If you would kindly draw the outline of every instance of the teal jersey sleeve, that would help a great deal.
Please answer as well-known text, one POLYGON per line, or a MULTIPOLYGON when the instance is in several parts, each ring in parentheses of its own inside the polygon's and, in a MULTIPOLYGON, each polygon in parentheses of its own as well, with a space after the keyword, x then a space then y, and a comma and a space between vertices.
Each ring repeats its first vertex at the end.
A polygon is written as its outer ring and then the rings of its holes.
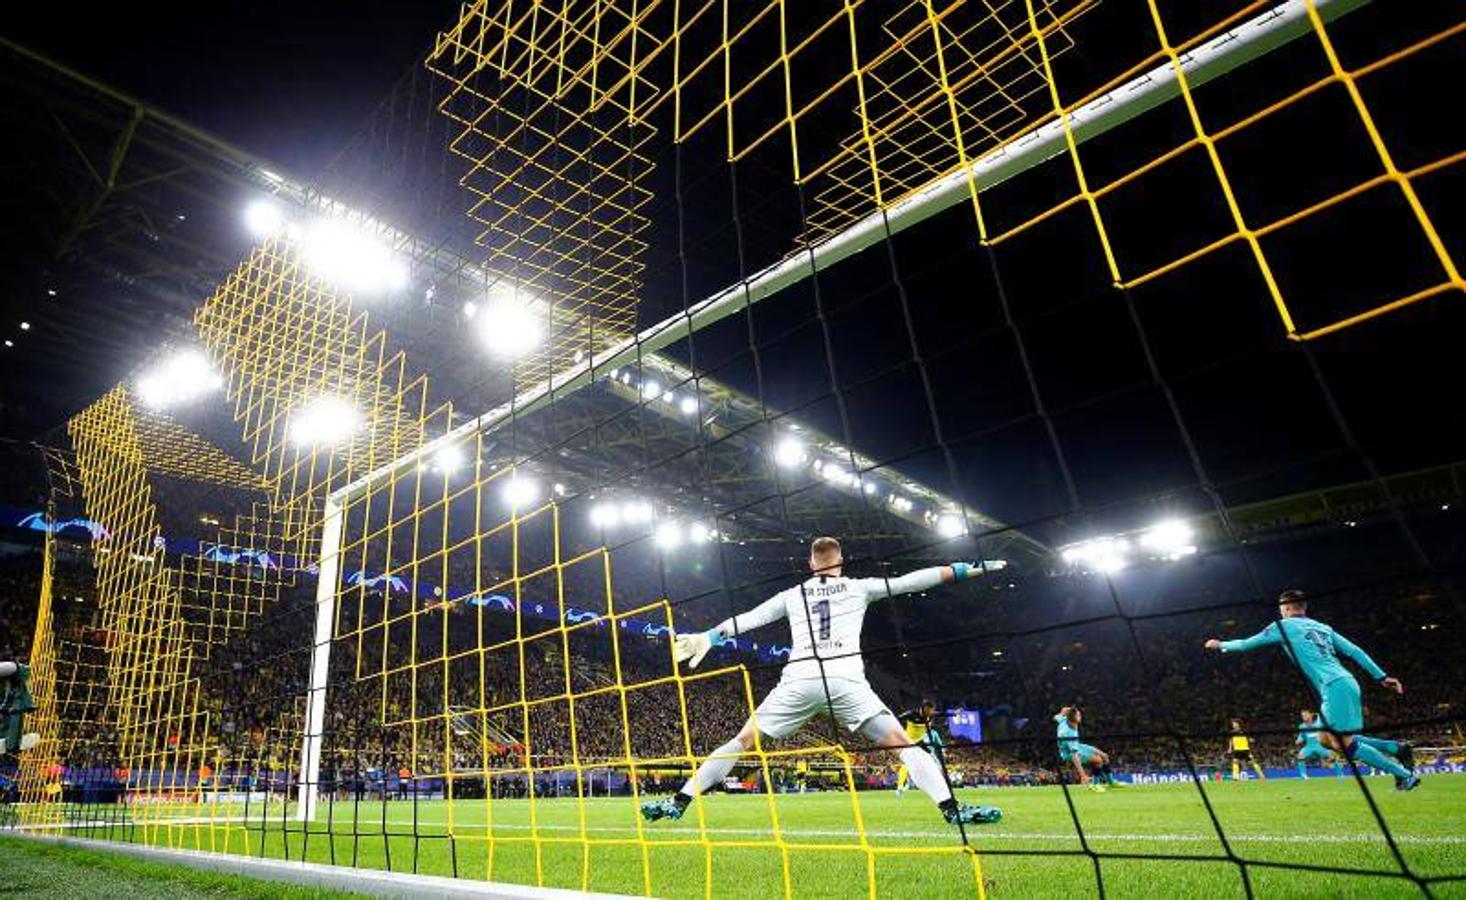
POLYGON ((1369 674, 1372 679, 1378 681, 1386 678, 1386 673, 1364 650, 1337 632, 1332 632, 1332 644, 1337 653, 1342 654, 1354 662, 1369 674))
POLYGON ((1221 642, 1220 648, 1223 653, 1245 652, 1272 645, 1281 643, 1282 637, 1277 622, 1273 622, 1258 633, 1248 638, 1221 642))
POLYGON ((1223 652, 1243 652, 1280 643, 1285 654, 1296 663, 1306 678, 1318 689, 1340 679, 1353 677, 1339 659, 1340 654, 1352 660, 1377 680, 1385 677, 1385 673, 1361 648, 1339 635, 1327 624, 1305 617, 1293 617, 1275 621, 1254 636, 1240 640, 1222 642, 1220 647, 1223 652))

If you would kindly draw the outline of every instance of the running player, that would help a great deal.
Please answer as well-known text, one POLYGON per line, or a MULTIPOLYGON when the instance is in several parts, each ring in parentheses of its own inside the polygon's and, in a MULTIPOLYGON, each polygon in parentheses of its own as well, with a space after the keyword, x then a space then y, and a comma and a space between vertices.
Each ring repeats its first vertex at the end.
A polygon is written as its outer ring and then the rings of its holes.
POLYGON ((1280 643, 1286 656, 1293 660, 1321 698, 1320 713, 1323 728, 1319 733, 1320 742, 1348 758, 1394 775, 1397 790, 1408 791, 1419 787, 1420 779, 1413 771, 1413 747, 1409 742, 1387 740, 1363 735, 1363 708, 1359 683, 1337 658, 1342 653, 1367 672, 1378 684, 1398 694, 1405 692, 1401 681, 1387 675, 1367 653, 1326 624, 1307 617, 1306 599, 1302 591, 1286 590, 1279 597, 1279 618, 1252 637, 1224 642, 1214 638, 1205 642, 1205 648, 1225 653, 1244 652, 1280 643))
POLYGON ((1244 732, 1241 719, 1230 719, 1229 747, 1233 782, 1241 781, 1241 768, 1244 764, 1250 766, 1256 774, 1259 780, 1266 780, 1266 775, 1256 760, 1252 752, 1250 739, 1244 732))
MULTIPOLYGON (((904 711, 898 715, 909 741, 915 745, 936 756, 942 743, 934 722, 936 710, 933 701, 924 699, 917 708, 904 711)), ((896 792, 898 796, 903 795, 909 778, 909 768, 902 762, 897 773, 896 792)))
POLYGON ((1079 741, 1079 727, 1083 715, 1079 708, 1065 706, 1054 717, 1058 747, 1058 755, 1063 762, 1073 765, 1080 782, 1096 792, 1104 792, 1106 784, 1116 784, 1109 766, 1110 761, 1108 755, 1091 745, 1079 741))
POLYGON ((957 803, 937 761, 909 741, 899 722, 866 682, 861 651, 861 628, 868 604, 883 598, 928 590, 944 583, 976 577, 983 567, 966 563, 922 569, 898 578, 851 579, 843 576, 843 555, 837 539, 823 536, 812 543, 809 564, 813 577, 702 633, 680 634, 675 637, 676 659, 695 667, 714 646, 786 617, 790 623, 792 649, 780 681, 735 736, 706 759, 678 793, 671 798, 644 802, 640 810, 647 820, 680 819, 693 798, 719 785, 741 756, 755 748, 760 734, 767 739, 785 738, 822 710, 828 709, 839 724, 876 745, 898 753, 915 784, 937 804, 948 824, 995 822, 1002 816, 998 809, 957 803))
POLYGON ((1299 749, 1297 755, 1297 770, 1301 779, 1309 779, 1307 770, 1309 762, 1318 765, 1331 762, 1336 777, 1343 777, 1343 769, 1338 756, 1332 751, 1320 743, 1319 735, 1321 727, 1318 716, 1315 712, 1306 709, 1300 711, 1299 733, 1295 742, 1299 749))

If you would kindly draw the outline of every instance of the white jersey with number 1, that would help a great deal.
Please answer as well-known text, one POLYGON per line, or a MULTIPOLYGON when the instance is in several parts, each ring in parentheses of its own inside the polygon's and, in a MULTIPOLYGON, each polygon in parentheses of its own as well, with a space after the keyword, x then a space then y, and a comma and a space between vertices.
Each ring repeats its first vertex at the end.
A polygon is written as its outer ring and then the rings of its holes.
POLYGON ((721 623, 717 628, 725 637, 737 636, 786 617, 791 627, 791 652, 782 676, 783 681, 828 678, 864 681, 865 677, 861 648, 861 633, 866 610, 871 602, 888 597, 932 588, 941 582, 941 568, 922 569, 894 579, 878 578, 854 579, 841 576, 815 576, 796 586, 781 592, 748 612, 721 623))

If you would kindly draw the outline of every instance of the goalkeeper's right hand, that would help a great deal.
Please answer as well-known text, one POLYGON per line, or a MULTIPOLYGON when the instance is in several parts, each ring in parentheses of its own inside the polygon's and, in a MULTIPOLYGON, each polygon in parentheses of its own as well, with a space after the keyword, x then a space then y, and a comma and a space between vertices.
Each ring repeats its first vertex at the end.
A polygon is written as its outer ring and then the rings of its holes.
POLYGON ((721 633, 714 629, 706 632, 675 635, 674 640, 676 662, 688 662, 689 668, 696 668, 702 660, 713 647, 721 645, 724 641, 721 633))

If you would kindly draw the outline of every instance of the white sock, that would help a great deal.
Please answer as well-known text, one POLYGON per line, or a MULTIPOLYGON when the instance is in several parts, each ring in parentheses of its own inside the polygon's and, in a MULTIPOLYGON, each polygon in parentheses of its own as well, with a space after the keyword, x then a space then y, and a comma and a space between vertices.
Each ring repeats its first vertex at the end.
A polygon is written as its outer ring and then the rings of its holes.
POLYGON ((936 760, 927 752, 917 747, 911 746, 900 751, 900 758, 909 769, 909 779, 935 802, 939 804, 952 797, 951 789, 947 783, 936 760))
POLYGON ((692 777, 686 782, 681 792, 688 796, 696 796, 721 784, 737 763, 740 756, 745 752, 740 742, 735 738, 714 751, 714 755, 703 762, 692 777))

